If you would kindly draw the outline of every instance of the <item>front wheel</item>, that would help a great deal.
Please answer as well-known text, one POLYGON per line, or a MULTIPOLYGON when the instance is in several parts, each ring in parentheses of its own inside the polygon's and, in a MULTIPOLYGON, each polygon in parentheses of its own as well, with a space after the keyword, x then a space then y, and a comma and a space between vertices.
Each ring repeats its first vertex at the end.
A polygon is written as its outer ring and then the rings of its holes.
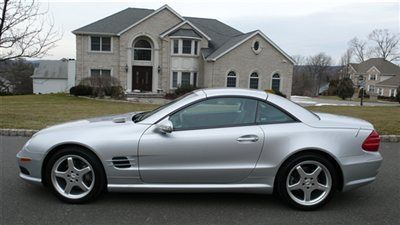
POLYGON ((305 154, 294 158, 285 163, 284 164, 279 172, 277 179, 277 190, 281 198, 292 206, 299 209, 306 210, 311 210, 319 208, 328 202, 334 195, 337 185, 337 178, 335 168, 331 162, 322 156, 314 154, 305 154))
POLYGON ((50 187, 58 198, 65 202, 72 203, 83 203, 94 199, 103 192, 105 185, 105 177, 101 163, 98 160, 93 154, 77 147, 69 147, 60 150, 50 158, 46 168, 46 182, 50 187))

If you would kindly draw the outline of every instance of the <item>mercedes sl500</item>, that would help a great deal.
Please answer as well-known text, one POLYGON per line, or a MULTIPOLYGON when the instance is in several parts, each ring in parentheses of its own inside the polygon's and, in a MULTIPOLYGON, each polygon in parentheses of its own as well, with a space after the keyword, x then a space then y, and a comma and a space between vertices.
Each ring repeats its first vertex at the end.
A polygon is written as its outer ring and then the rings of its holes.
POLYGON ((152 111, 131 113, 76 121, 50 127, 37 132, 23 147, 17 155, 21 178, 34 183, 39 183, 49 188, 61 200, 70 203, 82 203, 95 199, 106 190, 119 192, 132 191, 175 192, 179 191, 194 192, 248 192, 264 194, 275 193, 289 205, 299 209, 308 210, 319 208, 330 200, 336 192, 350 190, 369 183, 375 180, 382 158, 379 152, 380 137, 369 122, 354 118, 322 113, 314 113, 282 97, 260 91, 230 88, 221 89, 198 89, 152 111))

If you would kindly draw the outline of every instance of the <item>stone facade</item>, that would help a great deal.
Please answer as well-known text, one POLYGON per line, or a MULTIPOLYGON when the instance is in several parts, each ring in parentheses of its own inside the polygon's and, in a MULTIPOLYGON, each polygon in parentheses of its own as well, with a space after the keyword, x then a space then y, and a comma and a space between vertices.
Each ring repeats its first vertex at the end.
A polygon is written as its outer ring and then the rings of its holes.
MULTIPOLYGON (((167 7, 157 11, 148 18, 116 35, 111 35, 111 52, 95 52, 90 50, 90 36, 102 36, 102 35, 86 33, 76 33, 76 62, 77 84, 86 77, 90 77, 90 69, 106 69, 111 70, 111 75, 119 80, 127 92, 133 91, 132 84, 134 66, 147 66, 152 68, 152 92, 163 92, 167 93, 173 91, 172 84, 172 71, 191 72, 193 77, 193 73, 197 73, 197 86, 204 87, 226 87, 227 75, 232 69, 237 75, 237 87, 244 88, 249 88, 249 77, 252 72, 257 72, 259 76, 258 90, 271 89, 271 78, 273 74, 280 74, 280 91, 289 96, 291 92, 293 65, 292 60, 263 36, 259 34, 254 34, 248 39, 228 51, 216 60, 212 60, 205 58, 203 51, 208 49, 212 41, 205 34, 198 37, 179 37, 183 39, 192 39, 198 42, 198 53, 190 55, 172 54, 172 45, 174 37, 168 35, 163 37, 160 35, 183 22, 183 18, 167 7), (133 47, 136 41, 143 38, 151 42, 152 52, 152 60, 147 62, 134 60, 133 47), (252 48, 255 41, 259 41, 261 50, 256 53, 252 48)), ((192 30, 197 34, 202 33, 190 23, 186 23, 179 29, 192 30)))

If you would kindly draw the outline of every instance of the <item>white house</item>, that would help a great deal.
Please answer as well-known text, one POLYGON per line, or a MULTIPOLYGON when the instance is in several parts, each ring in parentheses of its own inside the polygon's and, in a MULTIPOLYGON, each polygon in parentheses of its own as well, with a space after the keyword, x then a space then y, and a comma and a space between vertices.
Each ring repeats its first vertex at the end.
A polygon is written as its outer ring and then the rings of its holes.
POLYGON ((75 86, 76 67, 75 60, 69 59, 64 59, 60 60, 44 60, 40 61, 38 66, 35 68, 34 73, 32 77, 33 87, 33 93, 38 94, 43 94, 64 92, 68 92, 71 87, 75 86))

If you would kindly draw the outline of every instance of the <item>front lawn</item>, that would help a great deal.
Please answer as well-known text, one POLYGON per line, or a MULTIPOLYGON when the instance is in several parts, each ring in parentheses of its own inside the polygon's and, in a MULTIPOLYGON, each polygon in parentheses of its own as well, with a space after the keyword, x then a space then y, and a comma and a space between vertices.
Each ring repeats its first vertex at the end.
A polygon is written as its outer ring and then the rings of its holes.
MULTIPOLYGON (((115 102, 86 99, 70 96, 63 94, 56 94, 52 95, 34 95, 4 96, 0 97, 0 128, 38 129, 55 124, 73 120, 98 116, 123 113, 135 111, 143 111, 150 110, 158 106, 155 105, 135 103, 115 102)), ((345 115, 359 118, 372 122, 380 134, 396 134, 400 135, 400 106, 386 106, 362 107, 356 106, 352 107, 348 106, 323 106, 319 107, 309 107, 312 111, 317 111, 345 115)))
POLYGON ((67 121, 98 116, 123 113, 135 111, 143 111, 150 110, 158 106, 156 105, 135 103, 115 102, 86 99, 72 96, 68 96, 64 94, 53 94, 49 95, 32 95, 4 96, 0 97, 0 128, 10 128, 41 129, 47 126, 67 121))
POLYGON ((308 109, 317 112, 321 112, 330 113, 348 116, 354 117, 366 120, 372 123, 377 130, 381 134, 395 134, 400 135, 400 106, 363 106, 365 107, 357 106, 325 106, 317 107, 319 106, 308 107, 308 109))

